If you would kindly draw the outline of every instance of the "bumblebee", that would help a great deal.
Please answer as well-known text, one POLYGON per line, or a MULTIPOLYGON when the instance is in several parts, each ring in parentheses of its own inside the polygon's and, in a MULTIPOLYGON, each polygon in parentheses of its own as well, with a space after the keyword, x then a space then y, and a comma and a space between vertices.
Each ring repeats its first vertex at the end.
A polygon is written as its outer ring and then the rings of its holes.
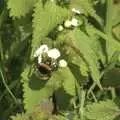
POLYGON ((53 61, 55 62, 47 61, 45 62, 40 63, 37 65, 37 69, 39 76, 40 80, 48 80, 51 76, 53 71, 57 70, 58 67, 57 62, 53 61))

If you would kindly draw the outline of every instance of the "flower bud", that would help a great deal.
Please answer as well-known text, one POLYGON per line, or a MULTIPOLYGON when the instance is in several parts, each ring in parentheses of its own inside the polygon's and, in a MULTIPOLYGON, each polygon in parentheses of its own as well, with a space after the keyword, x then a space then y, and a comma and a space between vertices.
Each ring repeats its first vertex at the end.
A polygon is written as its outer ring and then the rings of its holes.
POLYGON ((78 20, 74 18, 72 18, 71 22, 72 26, 77 27, 78 25, 78 20))
POLYGON ((67 62, 66 61, 62 59, 62 60, 59 61, 59 67, 66 67, 67 66, 67 62))
POLYGON ((58 27, 58 31, 63 31, 63 29, 64 29, 62 25, 59 25, 58 27))
POLYGON ((64 25, 66 28, 70 28, 72 24, 70 20, 66 20, 64 24, 64 25))
POLYGON ((79 14, 82 13, 78 10, 74 8, 72 8, 72 12, 77 13, 75 14, 79 14))

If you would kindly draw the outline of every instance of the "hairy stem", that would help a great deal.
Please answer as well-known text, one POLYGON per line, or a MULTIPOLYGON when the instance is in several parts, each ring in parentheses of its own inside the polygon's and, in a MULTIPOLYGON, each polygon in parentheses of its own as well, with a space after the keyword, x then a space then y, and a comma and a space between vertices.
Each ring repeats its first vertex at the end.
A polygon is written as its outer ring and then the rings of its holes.
POLYGON ((4 60, 3 50, 1 37, 0 35, 0 53, 2 63, 4 60))
POLYGON ((11 91, 5 81, 5 80, 1 67, 0 70, 0 74, 2 78, 3 83, 6 89, 11 96, 15 102, 16 103, 17 103, 17 99, 16 98, 11 91))
POLYGON ((91 94, 95 102, 99 102, 98 101, 96 97, 93 92, 92 90, 91 93, 91 94))
POLYGON ((113 101, 116 97, 116 95, 115 88, 111 88, 111 93, 113 101))
POLYGON ((111 39, 109 38, 112 38, 112 19, 113 5, 113 0, 106 0, 107 9, 106 14, 106 19, 105 32, 107 35, 109 39, 109 40, 106 41, 106 45, 107 57, 107 61, 109 64, 110 59, 111 49, 112 45, 111 47, 111 39))
MULTIPOLYGON (((4 8, 4 9, 0 15, 0 30, 4 22, 8 15, 7 12, 6 8, 4 8)), ((4 59, 3 48, 1 35, 0 33, 0 55, 2 63, 3 63, 4 59)))
POLYGON ((112 19, 113 5, 113 0, 106 0, 107 6, 106 20, 105 32, 110 36, 111 36, 112 28, 112 19))
MULTIPOLYGON (((16 85, 17 85, 18 81, 16 81, 18 80, 14 81, 8 86, 11 91, 16 85)), ((0 97, 0 102, 3 98, 8 92, 7 90, 6 90, 4 91, 3 91, 2 95, 0 97)))
POLYGON ((79 112, 80 114, 81 120, 85 117, 83 117, 84 111, 85 98, 86 93, 83 89, 81 92, 81 100, 79 112))
POLYGON ((96 86, 96 83, 93 83, 89 89, 87 93, 87 94, 88 99, 90 94, 96 86))

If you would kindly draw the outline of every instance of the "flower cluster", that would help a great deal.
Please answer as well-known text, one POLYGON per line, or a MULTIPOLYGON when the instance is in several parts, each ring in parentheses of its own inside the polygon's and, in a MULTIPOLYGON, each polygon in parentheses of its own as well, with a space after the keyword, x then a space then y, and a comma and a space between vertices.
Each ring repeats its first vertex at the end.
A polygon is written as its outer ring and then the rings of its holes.
POLYGON ((72 18, 72 20, 66 20, 64 24, 65 27, 67 28, 72 27, 70 26, 77 27, 79 25, 78 22, 79 21, 75 18, 72 18))
MULTIPOLYGON (((43 57, 42 57, 44 54, 49 58, 52 60, 54 60, 54 61, 58 59, 60 56, 61 55, 59 50, 56 48, 49 49, 47 45, 43 44, 45 45, 42 45, 35 51, 34 56, 35 57, 39 58, 38 59, 38 61, 39 65, 42 61, 43 57)), ((59 67, 66 67, 67 66, 67 62, 66 61, 62 59, 63 60, 59 60, 59 67)))
MULTIPOLYGON (((63 26, 61 25, 58 26, 58 31, 63 31, 64 27, 66 28, 76 27, 82 24, 82 21, 77 20, 75 17, 72 17, 72 19, 68 19, 65 21, 63 26), (63 27, 63 26, 65 26, 63 27)), ((72 8, 72 10, 71 10, 74 13, 78 15, 80 15, 83 14, 83 10, 81 9, 81 10, 79 10, 75 8, 72 8)))
POLYGON ((84 11, 85 10, 81 9, 72 8, 72 12, 79 15, 84 13, 84 11))

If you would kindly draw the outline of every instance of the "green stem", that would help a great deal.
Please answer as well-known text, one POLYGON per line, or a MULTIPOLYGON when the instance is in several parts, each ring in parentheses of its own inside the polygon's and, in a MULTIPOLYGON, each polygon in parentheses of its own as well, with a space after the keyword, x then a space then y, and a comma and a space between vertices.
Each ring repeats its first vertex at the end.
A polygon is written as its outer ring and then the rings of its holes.
POLYGON ((110 36, 111 36, 112 30, 112 19, 113 5, 113 0, 106 0, 107 6, 106 20, 105 32, 110 36))
POLYGON ((91 95, 92 95, 95 102, 98 102, 95 95, 94 95, 93 91, 91 91, 91 95))
POLYGON ((103 30, 103 23, 102 25, 103 22, 101 18, 95 14, 94 17, 95 18, 99 25, 101 30, 103 30))
MULTIPOLYGON (((5 7, 0 16, 0 30, 4 22, 8 15, 7 12, 6 8, 5 7)), ((1 34, 0 35, 0 51, 1 61, 4 62, 4 58, 3 49, 2 41, 1 34)))
POLYGON ((87 94, 88 99, 90 94, 96 86, 96 83, 93 83, 91 87, 89 89, 87 93, 87 94))
POLYGON ((111 93, 113 101, 116 97, 116 95, 115 88, 111 88, 111 93))
POLYGON ((79 102, 78 108, 79 110, 80 115, 81 114, 80 107, 81 109, 80 105, 81 101, 81 87, 78 81, 77 80, 75 81, 77 93, 79 102))
POLYGON ((106 41, 106 45, 107 59, 108 64, 110 61, 111 54, 114 54, 111 52, 114 52, 112 49, 113 46, 111 45, 112 41, 111 37, 112 39, 112 24, 113 26, 112 22, 113 10, 113 0, 106 0, 107 9, 106 16, 106 21, 105 32, 107 35, 109 39, 109 40, 106 41))
POLYGON ((95 28, 93 28, 92 32, 96 34, 102 38, 107 41, 115 41, 119 42, 117 40, 111 37, 107 37, 109 36, 95 28))
POLYGON ((0 67, 0 72, 2 79, 4 85, 8 92, 11 96, 17 105, 17 99, 16 98, 11 91, 5 81, 5 79, 2 71, 0 67))
POLYGON ((80 85, 77 83, 76 82, 77 86, 77 91, 79 100, 79 104, 81 100, 81 92, 80 85))
MULTIPOLYGON (((17 85, 18 81, 16 81, 18 80, 14 81, 8 86, 11 91, 16 85, 17 85)), ((3 98, 8 92, 6 89, 5 91, 3 91, 2 95, 0 97, 0 103, 3 98)))
POLYGON ((3 62, 4 61, 4 57, 2 44, 1 35, 0 37, 0 49, 1 61, 3 62))
POLYGON ((83 118, 84 110, 85 98, 86 93, 83 89, 81 92, 81 99, 79 111, 81 119, 82 120, 83 120, 84 116, 83 118))

